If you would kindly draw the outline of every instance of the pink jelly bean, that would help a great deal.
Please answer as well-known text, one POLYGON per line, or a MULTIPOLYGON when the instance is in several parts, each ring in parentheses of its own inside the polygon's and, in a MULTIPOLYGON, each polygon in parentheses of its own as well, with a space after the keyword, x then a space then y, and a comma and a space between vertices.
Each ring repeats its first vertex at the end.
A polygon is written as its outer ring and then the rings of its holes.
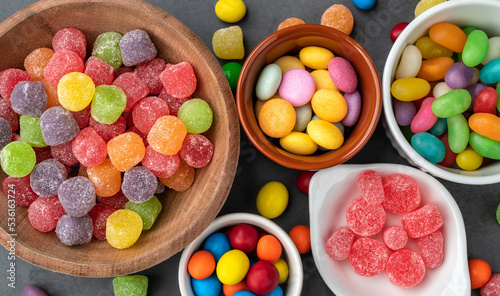
POLYGON ((352 246, 355 240, 355 234, 348 226, 343 226, 334 231, 334 232, 326 242, 325 249, 328 255, 332 258, 336 260, 342 260, 346 259, 349 255, 352 246))
POLYGON ((119 192, 112 196, 105 197, 99 196, 97 196, 97 200, 101 203, 107 204, 108 205, 116 209, 124 209, 126 204, 129 200, 128 199, 123 193, 121 190, 119 192))
POLYGON ((31 205, 39 196, 31 189, 30 182, 30 175, 26 175, 28 176, 18 178, 10 177, 5 178, 2 184, 4 193, 6 197, 10 199, 14 199, 15 204, 19 206, 27 207, 31 205))
POLYGON ((154 59, 145 63, 136 66, 133 73, 143 80, 148 87, 150 91, 149 95, 158 95, 163 89, 163 85, 159 77, 161 72, 165 69, 166 65, 165 60, 158 58, 154 58, 154 59))
POLYGON ((93 128, 102 138, 106 143, 114 137, 121 134, 125 132, 126 128, 126 122, 125 120, 121 115, 118 120, 115 123, 111 124, 106 124, 100 123, 95 120, 91 117, 90 119, 89 126, 93 128))
POLYGON ((78 163, 78 159, 74 156, 73 152, 72 147, 73 140, 62 144, 50 147, 51 154, 53 158, 57 160, 66 166, 71 166, 77 163, 78 163))
POLYGON ((296 68, 288 71, 283 75, 279 89, 279 94, 281 98, 289 102, 292 106, 297 107, 304 105, 309 102, 314 94, 315 90, 315 84, 314 79, 311 74, 307 71, 303 69, 296 68))
POLYGON ((106 222, 108 217, 117 210, 117 209, 107 204, 103 203, 97 203, 88 213, 88 214, 92 220, 93 228, 93 236, 100 240, 106 240, 106 222))
POLYGON ((107 153, 107 146, 105 141, 98 134, 92 127, 88 127, 81 130, 73 141, 72 146, 72 150, 74 155, 78 160, 81 164, 87 167, 92 167, 96 166, 100 164, 106 159, 107 153))
POLYGON ((437 230, 444 224, 443 219, 440 212, 435 204, 429 203, 414 211, 406 214, 401 217, 401 222, 408 235, 413 238, 419 238, 428 235, 437 230))
POLYGON ((367 277, 371 277, 379 274, 384 271, 390 253, 384 243, 374 239, 364 237, 357 240, 354 243, 349 254, 349 262, 354 271, 359 275, 367 277))
POLYGON ((84 66, 83 59, 76 53, 73 51, 64 49, 54 53, 48 64, 44 70, 44 75, 49 82, 56 87, 61 78, 65 75, 72 72, 84 72, 84 66))
POLYGON ((366 202, 372 205, 376 205, 381 203, 385 199, 384 189, 382 183, 382 178, 380 174, 372 170, 366 170, 359 174, 356 180, 357 187, 361 191, 366 202))
POLYGON ((170 115, 177 116, 179 108, 181 107, 183 103, 191 99, 191 97, 180 98, 176 98, 171 96, 167 93, 165 89, 163 89, 159 95, 158 98, 159 98, 166 102, 169 108, 170 114, 170 115))
POLYGON ((424 132, 430 129, 436 122, 438 118, 433 112, 431 107, 433 102, 435 101, 435 97, 426 97, 423 101, 419 110, 413 119, 411 123, 411 129, 413 133, 417 133, 424 132))
POLYGON ((393 174, 384 179, 383 182, 385 198, 382 204, 385 210, 394 213, 407 213, 416 209, 420 204, 421 200, 421 196, 418 183, 414 179, 407 175, 401 174, 393 174))
POLYGON ((204 136, 200 134, 187 134, 183 142, 182 146, 179 152, 179 156, 190 166, 196 168, 201 168, 207 165, 211 161, 213 154, 214 146, 209 139, 204 136))
POLYGON ((146 97, 149 93, 149 88, 138 76, 133 73, 125 73, 116 78, 113 84, 123 90, 126 95, 127 99, 126 106, 124 110, 126 112, 131 111, 136 104, 142 99, 146 97))
POLYGON ((371 236, 377 234, 382 229, 386 219, 386 214, 382 205, 369 205, 362 196, 353 200, 349 205, 346 212, 346 217, 347 223, 353 232, 359 235, 364 236, 371 236))
POLYGON ((114 79, 114 68, 104 61, 94 56, 90 56, 86 63, 84 73, 90 77, 94 83, 96 87, 100 85, 111 85, 114 79))
POLYGON ((402 101, 395 99, 393 101, 393 108, 396 120, 399 126, 406 126, 410 125, 417 112, 416 106, 415 106, 414 102, 408 101, 402 101))
POLYGON ((490 113, 496 115, 496 107, 498 98, 497 91, 492 87, 487 87, 478 93, 474 101, 473 106, 474 113, 490 113))
POLYGON ((402 227, 396 226, 392 225, 394 226, 390 226, 384 230, 383 235, 383 240, 389 249, 394 250, 398 250, 404 248, 407 243, 408 239, 408 236, 406 232, 402 227))
POLYGON ((74 28, 64 28, 56 32, 52 39, 52 46, 55 52, 63 50, 70 50, 76 53, 83 60, 86 56, 86 51, 87 43, 85 35, 79 30, 74 28))
POLYGON ((77 112, 72 112, 71 110, 71 114, 72 114, 80 129, 82 129, 88 126, 89 126, 91 115, 91 105, 89 105, 89 106, 82 110, 77 112))
MULTIPOLYGON (((17 130, 19 126, 19 122, 17 114, 14 112, 9 101, 0 99, 0 117, 4 118, 11 125, 12 131, 13 132, 17 130)), ((0 78, 0 82, 1 84, 1 80, 0 78)))
POLYGON ((6 100, 10 103, 10 97, 13 90, 17 84, 21 81, 32 81, 31 76, 25 71, 18 69, 11 69, 13 68, 2 71, 2 75, 0 77, 0 95, 6 100))
POLYGON ((194 92, 196 88, 197 83, 197 79, 192 66, 189 62, 183 62, 173 65, 166 65, 165 69, 161 73, 159 77, 167 93, 171 96, 177 98, 181 98, 190 97, 194 92))
POLYGON ((329 63, 328 67, 328 71, 331 78, 334 84, 342 91, 346 93, 351 93, 355 91, 358 84, 358 80, 356 72, 350 62, 345 59, 341 57, 334 57, 329 63))
POLYGON ((452 151, 449 145, 448 137, 448 133, 446 132, 438 138, 444 145, 445 147, 445 156, 443 160, 440 162, 436 164, 444 166, 449 166, 454 163, 458 154, 452 151))
POLYGON ((172 176, 177 170, 180 164, 180 159, 177 154, 173 155, 166 155, 158 152, 154 150, 151 146, 147 146, 144 158, 142 160, 142 165, 150 170, 156 177, 165 178, 172 176))
POLYGON ((133 110, 132 115, 134 126, 138 128, 143 134, 147 135, 155 123, 159 118, 163 116, 170 115, 169 109, 167 103, 160 99, 156 97, 147 97, 142 100, 135 106, 133 110))
POLYGON ((64 215, 66 214, 57 196, 51 197, 40 197, 31 204, 28 209, 28 218, 32 226, 36 229, 42 232, 48 232, 53 230, 56 228, 58 220, 64 215))
POLYGON ((392 253, 387 262, 386 270, 386 274, 390 282, 399 287, 404 288, 410 288, 415 286, 423 280, 426 271, 424 262, 421 256, 417 253, 408 249, 402 249, 392 253))
POLYGON ((444 259, 444 239, 442 233, 438 230, 426 236, 417 239, 417 243, 420 251, 420 253, 426 266, 430 268, 435 268, 441 265, 444 259))
POLYGON ((360 92, 356 90, 352 93, 348 93, 344 94, 344 98, 346 102, 348 107, 348 111, 346 115, 342 121, 341 121, 343 125, 347 127, 351 127, 355 125, 357 122, 361 113, 362 105, 362 100, 360 92))

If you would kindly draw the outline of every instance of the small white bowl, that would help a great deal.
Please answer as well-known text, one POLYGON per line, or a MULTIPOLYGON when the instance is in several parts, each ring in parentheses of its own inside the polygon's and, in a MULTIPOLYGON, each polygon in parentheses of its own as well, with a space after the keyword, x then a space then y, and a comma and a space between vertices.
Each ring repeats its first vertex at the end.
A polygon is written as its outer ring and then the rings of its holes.
POLYGON ((283 252, 289 268, 289 274, 288 279, 285 283, 286 287, 284 291, 284 295, 291 296, 300 296, 302 290, 303 280, 303 271, 301 258, 293 242, 286 232, 282 228, 272 221, 268 219, 258 215, 247 213, 232 213, 216 218, 203 233, 184 249, 179 263, 178 278, 181 295, 186 296, 195 296, 192 289, 190 277, 187 270, 188 263, 193 253, 200 249, 204 241, 212 234, 223 229, 243 223, 251 225, 261 229, 266 232, 275 236, 281 243, 283 247, 283 252))
POLYGON ((410 23, 396 40, 387 58, 382 79, 384 116, 386 132, 392 144, 402 157, 408 160, 411 164, 415 165, 437 177, 458 183, 474 185, 489 184, 500 182, 500 161, 494 161, 475 171, 464 171, 460 169, 441 166, 432 164, 415 151, 403 135, 395 119, 390 89, 394 78, 395 71, 398 65, 402 52, 407 45, 415 43, 418 38, 427 34, 430 27, 435 23, 448 22, 460 26, 474 26, 485 31, 489 37, 500 36, 500 1, 492 0, 456 0, 442 3, 424 12, 410 23))
MULTIPOLYGON (((394 164, 371 164, 367 165, 341 165, 328 169, 319 171, 313 176, 309 188, 309 198, 311 241, 313 258, 323 279, 332 291, 338 296, 417 296, 425 295, 456 296, 470 295, 471 291, 468 267, 466 239, 464 224, 460 210, 454 199, 444 186, 430 175, 412 167, 394 164), (329 257, 325 250, 325 243, 334 231, 341 226, 347 226, 345 215, 349 202, 362 195, 356 185, 356 178, 363 170, 373 170, 381 174, 383 178, 395 173, 407 174, 418 182, 422 197, 422 205, 432 203, 436 204, 444 220, 444 226, 440 229, 444 237, 444 260, 441 266, 433 269, 427 268, 425 277, 418 285, 410 289, 403 289, 391 284, 384 272, 374 277, 363 277, 356 274, 351 267, 347 259, 342 261, 337 261, 329 257)), ((387 219, 384 226, 397 225, 401 226, 400 219, 401 215, 387 213, 387 219)), ((418 252, 418 247, 414 239, 410 238, 406 247, 418 252)), ((381 240, 381 232, 373 238, 381 240)))

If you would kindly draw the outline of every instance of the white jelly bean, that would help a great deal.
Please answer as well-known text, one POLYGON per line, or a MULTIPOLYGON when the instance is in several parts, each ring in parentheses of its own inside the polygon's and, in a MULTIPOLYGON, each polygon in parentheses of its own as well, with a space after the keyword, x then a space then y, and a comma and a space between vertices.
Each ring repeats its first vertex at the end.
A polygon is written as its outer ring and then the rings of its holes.
POLYGON ((434 86, 433 93, 433 97, 435 98, 439 97, 444 94, 452 90, 446 83, 447 82, 440 82, 434 86))
POLYGON ((399 65, 396 71, 395 76, 396 80, 404 78, 414 78, 418 73, 420 69, 422 61, 422 55, 419 49, 414 45, 408 45, 403 51, 399 65))
POLYGON ((296 118, 296 122, 294 127, 293 130, 296 131, 301 132, 305 130, 307 126, 307 124, 311 121, 312 113, 312 108, 310 103, 308 103, 304 105, 299 107, 295 107, 296 118))
POLYGON ((262 70, 258 78, 256 85, 256 90, 255 90, 257 98, 261 100, 267 100, 273 96, 279 88, 282 78, 281 68, 275 64, 269 64, 262 70))
POLYGON ((500 58, 500 36, 496 36, 489 39, 489 47, 487 56, 485 58, 481 63, 481 64, 485 65, 489 62, 494 59, 500 58))

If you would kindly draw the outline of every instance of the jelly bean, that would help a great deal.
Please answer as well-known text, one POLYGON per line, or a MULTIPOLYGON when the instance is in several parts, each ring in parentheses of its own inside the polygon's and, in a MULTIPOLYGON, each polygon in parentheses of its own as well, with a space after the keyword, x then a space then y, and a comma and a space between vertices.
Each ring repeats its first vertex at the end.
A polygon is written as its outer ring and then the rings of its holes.
POLYGON ((79 55, 82 60, 86 58, 86 51, 87 43, 85 35, 79 30, 75 28, 63 28, 55 33, 52 39, 52 46, 55 52, 57 52, 64 49, 73 51, 79 55))
POLYGON ((469 125, 472 130, 477 133, 492 140, 496 141, 500 141, 500 117, 493 114, 487 113, 474 113, 469 119, 469 125))
POLYGON ((485 113, 496 114, 496 106, 498 98, 498 95, 495 89, 491 87, 487 87, 479 92, 473 102, 473 107, 474 113, 485 113))
POLYGON ((180 159, 180 163, 178 168, 174 174, 166 178, 160 178, 159 180, 166 186, 176 191, 181 192, 186 190, 190 188, 193 183, 195 176, 195 172, 194 168, 186 164, 185 160, 180 159))
POLYGON ((157 54, 157 50, 155 46, 151 40, 147 32, 141 29, 136 29, 131 31, 130 31, 123 35, 119 42, 120 50, 122 57, 123 64, 126 66, 135 66, 149 61, 153 59, 157 54))
POLYGON ((488 86, 482 83, 476 83, 471 85, 466 88, 469 92, 471 95, 472 102, 474 102, 478 94, 483 90, 488 87, 488 86))
POLYGON ((196 89, 197 81, 196 75, 192 66, 189 62, 182 62, 177 64, 166 67, 164 71, 160 75, 160 79, 164 86, 166 91, 169 95, 179 99, 189 97, 193 94, 196 89))
POLYGON ((43 137, 42 131, 40 127, 40 119, 35 117, 25 116, 27 115, 21 115, 19 119, 20 133, 20 137, 22 141, 27 143, 33 147, 46 147, 47 145, 43 137))
POLYGON ((258 77, 255 89, 255 94, 259 100, 267 100, 273 96, 277 91, 280 85, 282 78, 282 71, 280 67, 276 64, 273 63, 266 66, 261 72, 258 77))
POLYGON ((399 79, 394 81, 391 87, 391 94, 397 99, 403 101, 414 101, 422 98, 429 93, 430 89, 430 84, 426 80, 419 78, 405 78, 399 79))
POLYGON ((476 84, 479 82, 480 78, 480 70, 476 68, 473 68, 473 73, 472 78, 470 83, 471 85, 476 84))
MULTIPOLYGON (((449 166, 455 162, 457 154, 452 151, 451 150, 449 146, 448 134, 446 131, 444 134, 439 137, 439 139, 443 144, 445 147, 445 156, 443 160, 440 162, 436 164, 444 166, 449 166)), ((447 121, 446 119, 443 120, 447 121)))
POLYGON ((432 104, 436 99, 433 97, 428 97, 423 100, 421 107, 413 119, 411 123, 411 129, 413 133, 418 133, 428 131, 436 122, 438 118, 432 111, 432 104))
POLYGON ((415 105, 413 102, 407 102, 394 99, 393 102, 393 108, 395 116, 395 118, 399 126, 406 126, 410 125, 417 112, 415 105))
POLYGON ((348 259, 351 266, 356 274, 367 277, 371 277, 379 274, 383 272, 386 266, 387 259, 389 256, 389 251, 385 244, 377 240, 370 238, 364 237, 355 241, 352 246, 348 259))
POLYGON ((246 7, 245 3, 241 0, 219 0, 215 6, 215 12, 218 18, 223 21, 229 23, 234 23, 239 21, 245 16, 246 12, 246 7))
MULTIPOLYGON (((124 92, 126 96, 126 105, 123 111, 127 112, 132 110, 137 103, 142 99, 146 97, 150 92, 148 87, 136 74, 132 73, 124 73, 117 78, 113 82, 113 86, 116 86, 124 92)), ((162 76, 165 70, 160 74, 160 79, 162 79, 162 76)), ((121 105, 121 98, 120 100, 120 107, 121 105)), ((103 86, 98 87, 102 88, 103 86)))
POLYGON ((108 158, 100 164, 94 167, 90 167, 86 168, 86 170, 89 180, 91 180, 94 185, 97 196, 106 197, 112 196, 116 194, 120 191, 121 181, 121 175, 120 171, 116 169, 109 158, 108 158))
POLYGON ((315 70, 322 69, 328 69, 328 65, 331 59, 335 57, 333 53, 329 50, 325 48, 316 46, 309 46, 301 49, 299 53, 299 58, 304 65, 305 66, 315 70))
POLYGON ((447 23, 436 23, 430 27, 429 31, 429 35, 432 40, 433 41, 455 52, 460 53, 463 51, 467 38, 466 34, 457 26, 453 24, 447 23))
POLYGON ((310 155, 317 151, 318 145, 313 141, 309 135, 301 132, 293 131, 286 136, 280 139, 280 144, 282 148, 289 152, 300 155, 310 155))
POLYGON ((296 107, 301 106, 305 104, 310 101, 314 93, 315 89, 315 85, 314 80, 310 73, 305 70, 299 69, 291 69, 283 75, 281 82, 279 86, 279 94, 281 98, 289 102, 292 106, 296 107))
POLYGON ((287 72, 292 69, 301 69, 305 70, 305 67, 302 63, 298 57, 292 56, 283 56, 274 61, 274 64, 276 64, 281 68, 283 76, 286 72, 287 72))
POLYGON ((93 47, 92 55, 99 58, 107 63, 112 66, 115 71, 123 64, 119 43, 122 37, 122 35, 116 32, 106 32, 99 35, 94 42, 93 47))
POLYGON ((301 132, 305 130, 308 124, 312 117, 312 108, 310 103, 308 103, 304 105, 299 107, 294 107, 296 116, 295 127, 294 125, 293 131, 301 132))
POLYGON ((22 289, 21 296, 47 296, 47 295, 44 291, 37 287, 33 285, 29 285, 27 286, 26 286, 22 289))
POLYGON ((399 23, 398 23, 392 28, 390 33, 390 37, 393 42, 397 41, 396 40, 403 31, 409 24, 408 22, 401 22, 399 23))
POLYGON ((424 132, 413 135, 411 139, 411 144, 414 149, 422 156, 428 160, 432 163, 436 163, 440 162, 444 159, 445 153, 445 147, 443 143, 436 137, 429 133, 424 132))
POLYGON ((362 10, 370 10, 375 5, 376 1, 374 0, 353 0, 353 2, 357 8, 361 9, 362 10))
POLYGON ((198 280, 194 278, 191 279, 191 283, 194 293, 194 295, 201 296, 220 296, 222 289, 222 283, 220 282, 215 274, 214 274, 209 277, 205 279, 201 280, 198 280))
POLYGON ((321 89, 314 93, 311 101, 311 105, 314 112, 317 115, 322 119, 329 122, 338 122, 344 119, 348 111, 348 106, 345 99, 340 93, 340 92, 328 89, 321 89))
POLYGON ((414 211, 406 214, 401 217, 401 223, 403 227, 406 231, 409 237, 414 238, 418 238, 423 237, 430 234, 434 232, 443 226, 444 221, 442 216, 437 206, 433 203, 429 203, 414 211))
POLYGON ((91 78, 95 86, 104 85, 108 85, 112 84, 114 77, 114 71, 113 67, 108 64, 104 61, 96 57, 90 56, 85 65, 85 69, 84 74, 91 78))
POLYGON ((321 89, 330 89, 334 90, 339 91, 338 89, 333 82, 327 70, 315 70, 310 73, 313 78, 314 79, 316 88, 314 89, 317 91, 321 89))
POLYGON ((47 101, 48 97, 44 86, 42 82, 36 81, 21 81, 16 85, 12 91, 10 101, 11 99, 11 106, 14 111, 19 114, 26 115, 33 117, 40 117, 45 110, 47 106, 47 101))
MULTIPOLYGON (((499 111, 500 113, 500 98, 498 98, 496 106, 498 112, 499 111)), ((496 86, 497 95, 498 94, 500 94, 500 82, 498 82, 496 86)))
POLYGON ((446 132, 447 128, 447 119, 445 118, 438 118, 435 124, 429 130, 430 133, 436 136, 440 136, 446 132))
POLYGON ((57 86, 57 89, 59 100, 62 106, 71 111, 75 112, 80 111, 86 108, 90 103, 94 95, 95 90, 95 86, 91 78, 83 73, 73 72, 65 75, 61 78, 57 86))
POLYGON ((59 198, 61 204, 66 212, 67 213, 74 217, 80 217, 85 215, 95 206, 96 202, 95 188, 92 182, 88 178, 77 176, 68 179, 61 183, 57 191, 57 195, 59 198))
POLYGON ((483 67, 480 71, 480 78, 482 82, 486 84, 490 84, 497 83, 500 79, 500 58, 496 59, 493 59, 483 67))
POLYGON ((260 112, 258 120, 260 127, 264 134, 274 138, 281 138, 287 135, 292 131, 295 124, 296 115, 293 107, 288 101, 280 99, 270 99, 265 103, 260 112))
POLYGON ((334 125, 326 121, 322 120, 312 120, 307 127, 307 132, 313 141, 319 145, 327 149, 337 149, 342 146, 344 141, 344 137, 340 130, 334 125))
POLYGON ((334 4, 325 10, 321 18, 321 25, 331 27, 340 31, 348 35, 352 32, 353 27, 354 23, 354 19, 352 14, 350 10, 345 6, 341 4, 334 4))
POLYGON ((239 26, 230 26, 232 27, 224 28, 220 29, 215 32, 212 38, 212 46, 215 54, 218 58, 227 60, 236 59, 242 59, 245 54, 243 40, 243 32, 239 26))
POLYGON ((306 23, 302 20, 298 18, 293 17, 285 20, 279 24, 277 29, 278 31, 283 29, 289 27, 297 25, 305 24, 306 23))
POLYGON ((463 62, 458 62, 449 67, 444 79, 446 83, 450 88, 455 89, 465 88, 471 84, 473 74, 473 70, 471 67, 467 67, 463 62))
POLYGON ((436 43, 428 36, 423 36, 416 41, 415 46, 418 48, 422 55, 422 58, 427 60, 439 57, 452 57, 453 53, 453 51, 447 48, 436 43))
POLYGON ((463 30, 466 35, 469 36, 470 34, 471 33, 476 30, 479 30, 475 27, 473 26, 468 26, 463 29, 463 30))
POLYGON ((414 12, 415 18, 417 17, 425 11, 431 8, 432 7, 437 5, 446 1, 447 0, 422 0, 418 2, 414 12))
POLYGON ((489 43, 488 52, 486 56, 481 63, 481 64, 485 65, 494 59, 500 58, 500 36, 496 36, 489 39, 489 43))
POLYGON ((124 249, 129 247, 133 245, 138 239, 142 231, 143 227, 142 219, 138 214, 134 212, 129 210, 124 209, 122 210, 118 210, 116 211, 108 217, 106 225, 106 237, 109 244, 115 248, 120 249, 124 249))
POLYGON ((257 295, 268 295, 278 286, 279 280, 279 273, 275 266, 271 263, 266 261, 258 261, 252 266, 248 272, 247 277, 247 283, 249 290, 253 292, 257 295))
POLYGON ((344 96, 345 101, 347 105, 347 113, 344 118, 341 122, 344 126, 350 127, 354 126, 357 122, 361 113, 362 105, 362 101, 361 94, 357 90, 352 93, 346 93, 344 96))
POLYGON ((8 144, 2 149, 0 155, 1 165, 4 172, 8 175, 12 177, 23 177, 29 174, 35 166, 36 158, 35 152, 31 146, 24 142, 16 141, 8 144))
POLYGON ((143 275, 132 275, 128 276, 119 276, 114 278, 112 284, 113 282, 113 291, 115 296, 143 296, 147 295, 148 285, 148 278, 143 275))
POLYGON ((47 48, 37 48, 30 53, 26 57, 24 61, 24 67, 26 71, 33 79, 33 80, 40 81, 45 78, 44 75, 44 70, 47 65, 54 54, 54 50, 47 48))
POLYGON ((449 145, 451 150, 455 153, 459 153, 463 151, 467 147, 469 136, 469 127, 465 118, 462 114, 458 114, 447 118, 448 133, 449 145))
POLYGON ((257 196, 256 203, 257 209, 259 214, 269 219, 273 219, 281 215, 285 210, 288 204, 289 195, 286 187, 282 183, 275 181, 271 181, 263 186, 260 190, 257 196))
POLYGON ((229 285, 233 285, 239 283, 246 275, 249 269, 250 265, 249 259, 245 253, 240 250, 230 250, 221 257, 217 264, 216 271, 217 276, 220 281, 224 284, 229 285))
POLYGON ((67 214, 64 215, 58 220, 55 232, 57 236, 64 245, 70 246, 88 243, 92 240, 92 232, 93 228, 91 216, 86 215, 79 217, 74 217, 67 214))
POLYGON ((389 281, 396 286, 402 288, 411 288, 419 284, 426 274, 425 264, 421 256, 417 253, 409 249, 401 249, 390 255, 387 261, 386 272, 389 281))
POLYGON ((188 273, 194 278, 200 280, 207 278, 212 274, 215 269, 216 264, 215 260, 213 256, 209 251, 201 250, 194 253, 191 257, 188 263, 188 273))
POLYGON ((231 248, 229 238, 223 233, 218 232, 220 233, 215 233, 209 236, 206 240, 203 246, 203 250, 209 251, 214 257, 217 263, 221 257, 227 252, 232 249, 231 248))
POLYGON ((240 63, 234 62, 229 62, 222 66, 222 68, 230 86, 233 93, 236 92, 237 85, 240 73, 241 73, 242 66, 240 63))
POLYGON ((463 89, 455 89, 439 97, 433 102, 432 106, 432 110, 437 117, 447 118, 456 115, 460 114, 468 109, 471 103, 471 98, 470 94, 467 90, 463 89))
POLYGON ((462 169, 468 171, 473 171, 479 168, 482 164, 483 160, 483 156, 482 156, 475 151, 469 146, 464 150, 457 155, 456 160, 457 165, 462 169))
POLYGON ((385 244, 386 244, 388 248, 394 251, 401 249, 406 245, 408 240, 408 236, 403 228, 399 226, 394 226, 394 225, 386 228, 383 233, 383 240, 385 244))
POLYGON ((488 37, 484 31, 480 30, 475 30, 469 35, 462 54, 462 59, 465 65, 470 67, 474 67, 480 64, 484 59, 488 55, 489 43, 488 37))
POLYGON ((311 246, 310 231, 309 227, 308 227, 304 225, 296 225, 290 230, 289 234, 290 238, 291 238, 300 254, 305 254, 311 251, 311 246))
POLYGON ((434 59, 426 60, 422 61, 420 69, 417 75, 418 78, 424 79, 428 81, 435 81, 440 80, 444 78, 448 70, 454 63, 453 59, 446 57, 439 57, 434 59))
POLYGON ((82 58, 76 53, 72 51, 63 49, 59 51, 55 52, 48 64, 44 70, 44 76, 52 85, 57 86, 61 78, 65 75, 72 72, 84 72, 84 64, 82 58))
POLYGON ((356 72, 350 62, 345 59, 341 57, 336 57, 331 59, 328 65, 328 71, 333 82, 340 90, 346 93, 353 93, 356 89, 358 84, 358 80, 356 72))
POLYGON ((422 64, 422 55, 419 49, 414 45, 409 45, 405 47, 402 53, 400 62, 396 70, 395 76, 395 80, 405 78, 412 78, 416 77, 422 64))

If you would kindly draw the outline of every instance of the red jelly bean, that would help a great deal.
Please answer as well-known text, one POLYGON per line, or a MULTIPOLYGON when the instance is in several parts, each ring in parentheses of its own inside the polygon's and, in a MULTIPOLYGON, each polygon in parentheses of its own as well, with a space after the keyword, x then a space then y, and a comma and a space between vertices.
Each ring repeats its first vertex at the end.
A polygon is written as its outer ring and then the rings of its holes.
POLYGON ((296 179, 296 185, 298 189, 298 190, 307 195, 308 195, 309 189, 309 185, 313 175, 317 172, 313 171, 303 171, 301 172, 300 172, 296 179))
POLYGON ((18 178, 10 177, 5 178, 3 182, 3 189, 5 196, 9 199, 14 199, 15 204, 19 206, 27 207, 31 205, 39 196, 31 190, 30 181, 30 175, 26 175, 28 176, 18 178))
MULTIPOLYGON (((12 132, 16 131, 17 130, 19 126, 19 122, 17 114, 14 112, 11 106, 10 101, 0 99, 0 117, 1 117, 8 121, 12 128, 12 132)), ((1 78, 0 81, 1 83, 1 78)))
POLYGON ((177 116, 178 116, 178 111, 180 107, 181 107, 183 103, 191 99, 191 97, 182 98, 178 99, 171 96, 167 93, 165 89, 163 89, 159 95, 158 97, 167 103, 168 107, 169 107, 170 115, 177 116))
POLYGON ((194 92, 196 88, 197 81, 196 76, 192 67, 189 62, 181 62, 181 63, 174 65, 167 66, 164 71, 160 75, 160 79, 163 84, 165 89, 168 94, 176 98, 183 98, 191 96, 194 92))
POLYGON ((410 23, 406 22, 401 22, 397 24, 391 29, 390 36, 391 39, 394 43, 396 40, 402 32, 408 25, 410 23))
POLYGON ((383 227, 386 219, 386 215, 384 209, 381 205, 369 205, 362 196, 353 200, 349 205, 346 212, 346 217, 347 223, 353 232, 359 235, 364 236, 371 236, 377 234, 383 227))
POLYGON ((42 232, 48 232, 53 230, 56 228, 58 220, 64 215, 66 214, 56 195, 52 197, 40 197, 33 202, 29 207, 28 212, 28 218, 32 226, 36 229, 42 232))
POLYGON ((75 138, 72 143, 72 150, 74 155, 78 160, 81 164, 87 167, 92 167, 96 166, 100 164, 106 159, 107 153, 107 146, 105 141, 98 134, 92 127, 87 127, 89 128, 82 129, 75 138))
POLYGON ((406 249, 402 249, 392 253, 387 262, 386 273, 389 280, 395 285, 402 288, 410 288, 416 286, 422 280, 425 275, 425 265, 421 256, 412 250, 406 249))
POLYGON ((13 90, 19 81, 32 81, 32 77, 25 71, 18 69, 11 69, 13 68, 2 71, 2 75, 0 77, 0 95, 5 99, 10 102, 10 97, 13 90))
POLYGON ((396 226, 390 226, 384 230, 383 235, 383 239, 388 248, 392 250, 398 250, 404 248, 407 243, 408 239, 408 236, 406 232, 402 227, 396 226))
POLYGON ((183 142, 182 147, 179 152, 179 156, 190 166, 197 168, 201 168, 207 165, 211 160, 213 155, 214 147, 210 140, 204 136, 200 134, 187 134, 183 142))
POLYGON ((426 266, 430 268, 435 268, 441 265, 444 259, 444 239, 442 233, 438 230, 426 236, 417 239, 417 243, 420 251, 420 253, 426 266))
POLYGON ((89 105, 89 106, 82 110, 77 112, 71 112, 80 129, 82 129, 89 126, 91 115, 91 105, 89 105))
POLYGON ((138 128, 143 134, 147 135, 155 123, 159 118, 163 116, 170 115, 169 108, 167 104, 162 100, 156 97, 147 97, 142 100, 135 106, 133 110, 132 115, 134 126, 138 128))
POLYGON ((442 162, 436 163, 439 165, 445 166, 449 166, 454 163, 456 159, 458 154, 452 151, 449 145, 448 137, 448 133, 446 132, 438 138, 444 144, 445 148, 445 156, 442 162))
POLYGON ((93 235, 99 240, 106 240, 106 221, 109 216, 117 210, 117 209, 107 204, 103 203, 98 203, 87 213, 91 217, 93 225, 93 235))
POLYGON ((444 222, 440 212, 435 204, 430 203, 412 212, 406 214, 401 217, 401 222, 408 235, 413 238, 417 238, 422 237, 428 235, 437 230, 442 226, 444 222))
POLYGON ((361 238, 356 240, 352 246, 348 259, 351 266, 356 273, 361 276, 370 277, 380 274, 384 271, 389 256, 389 252, 386 246, 380 241, 369 238, 361 238))
POLYGON ((473 107, 474 113, 490 113, 496 115, 496 106, 498 98, 497 91, 492 87, 487 87, 478 93, 473 103, 473 107))
POLYGON ((76 53, 83 60, 86 56, 86 51, 87 43, 85 35, 79 30, 75 28, 63 28, 54 35, 52 39, 52 46, 55 52, 63 50, 70 50, 76 53))
POLYGON ((165 69, 166 65, 165 60, 158 58, 154 58, 154 59, 145 63, 136 66, 134 70, 134 74, 141 78, 148 87, 151 95, 156 95, 160 93, 163 89, 163 85, 159 77, 160 73, 165 69))
POLYGON ((421 200, 421 196, 418 183, 412 177, 402 174, 393 174, 384 179, 383 182, 385 198, 382 204, 385 210, 394 213, 407 213, 417 208, 420 204, 421 200))
POLYGON ((94 56, 92 56, 86 61, 84 73, 90 77, 94 83, 96 87, 100 85, 111 85, 114 79, 114 68, 102 60, 94 56))
POLYGON ((481 296, 499 296, 500 294, 500 274, 492 274, 489 280, 486 284, 481 287, 480 292, 481 296))
POLYGON ((335 231, 326 242, 325 249, 328 255, 332 258, 336 260, 342 260, 346 259, 349 255, 350 251, 355 239, 355 234, 350 228, 346 226, 342 226, 335 231))
POLYGON ((67 142, 59 145, 53 146, 50 147, 51 154, 53 158, 57 160, 63 164, 67 166, 71 166, 77 163, 78 163, 78 159, 74 156, 73 151, 72 145, 73 141, 69 141, 67 142))
POLYGON ((165 178, 171 176, 176 172, 179 167, 180 163, 180 159, 177 154, 173 155, 166 155, 158 152, 154 150, 151 146, 147 146, 144 158, 142 160, 142 165, 150 170, 156 177, 165 178))
POLYGON ((95 120, 91 117, 90 119, 89 126, 93 128, 102 138, 105 142, 107 142, 116 136, 117 136, 124 133, 126 129, 126 122, 125 120, 121 115, 116 122, 112 124, 106 124, 100 123, 95 120))
POLYGON ((123 193, 120 189, 120 191, 114 195, 105 197, 97 195, 97 200, 101 203, 107 204, 107 205, 116 209, 124 209, 126 204, 129 200, 128 199, 123 193))
POLYGON ((385 199, 384 189, 382 183, 382 178, 380 174, 372 170, 366 170, 359 174, 356 180, 357 187, 361 191, 366 202, 372 205, 376 205, 381 203, 385 199))
POLYGON ((124 110, 126 112, 131 111, 138 102, 149 94, 149 88, 136 74, 127 72, 119 76, 112 84, 123 90, 126 95, 127 99, 126 106, 124 110))
POLYGON ((65 75, 72 72, 79 72, 83 73, 84 69, 84 65, 83 60, 78 54, 70 50, 63 49, 57 52, 53 55, 44 71, 45 78, 53 85, 56 86, 61 78, 65 75))

